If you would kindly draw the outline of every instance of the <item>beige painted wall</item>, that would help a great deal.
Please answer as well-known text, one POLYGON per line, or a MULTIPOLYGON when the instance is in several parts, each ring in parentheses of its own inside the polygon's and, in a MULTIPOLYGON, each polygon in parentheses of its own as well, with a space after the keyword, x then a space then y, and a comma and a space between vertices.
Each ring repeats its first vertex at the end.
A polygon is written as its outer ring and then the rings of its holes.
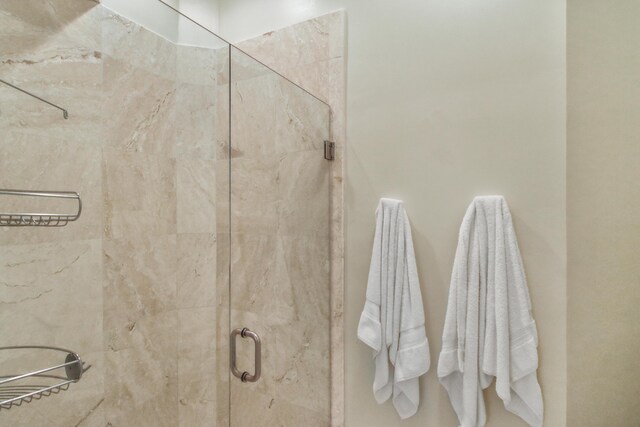
MULTIPOLYGON (((437 382, 435 366, 439 352, 450 276, 458 230, 465 209, 475 195, 503 194, 510 204, 528 277, 540 338, 540 379, 546 406, 545 426, 563 426, 565 421, 565 106, 564 43, 565 19, 563 1, 515 2, 415 2, 368 8, 347 9, 350 19, 346 210, 346 426, 457 426, 445 391, 437 382), (354 337, 364 298, 374 226, 374 211, 378 198, 384 196, 403 198, 412 223, 426 312, 433 367, 422 381, 422 404, 417 416, 402 424, 390 404, 378 406, 372 396, 370 351, 354 337), (394 32, 377 30, 386 26, 398 29, 394 32)), ((492 390, 486 394, 489 411, 488 426, 517 426, 526 424, 505 411, 492 390)))
POLYGON ((584 427, 609 425, 614 426, 638 426, 640 421, 638 398, 640 394, 640 311, 640 174, 640 30, 640 3, 635 0, 596 1, 570 0, 568 4, 568 164, 567 212, 568 216, 568 425, 584 427))

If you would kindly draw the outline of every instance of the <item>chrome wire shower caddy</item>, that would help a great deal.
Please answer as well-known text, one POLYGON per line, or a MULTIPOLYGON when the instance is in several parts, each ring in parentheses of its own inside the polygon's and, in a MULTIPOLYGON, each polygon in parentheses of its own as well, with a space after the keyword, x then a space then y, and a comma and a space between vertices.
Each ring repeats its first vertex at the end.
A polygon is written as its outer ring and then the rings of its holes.
POLYGON ((69 199, 77 201, 77 208, 74 213, 49 213, 41 212, 37 213, 23 212, 0 212, 0 226, 34 226, 57 227, 65 226, 70 222, 75 221, 79 218, 82 210, 82 204, 80 196, 77 192, 55 191, 30 191, 18 190, 0 189, 0 195, 9 196, 46 198, 55 199, 69 199))
POLYGON ((54 354, 60 358, 64 357, 64 362, 34 370, 24 369, 25 373, 0 375, 0 410, 7 410, 20 405, 67 390, 71 384, 79 381, 83 375, 91 366, 86 367, 79 355, 72 351, 61 348, 44 346, 12 346, 10 347, 0 347, 0 357, 7 361, 11 355, 14 360, 22 361, 24 358, 20 351, 27 351, 32 355, 36 352, 44 354, 48 352, 54 354))

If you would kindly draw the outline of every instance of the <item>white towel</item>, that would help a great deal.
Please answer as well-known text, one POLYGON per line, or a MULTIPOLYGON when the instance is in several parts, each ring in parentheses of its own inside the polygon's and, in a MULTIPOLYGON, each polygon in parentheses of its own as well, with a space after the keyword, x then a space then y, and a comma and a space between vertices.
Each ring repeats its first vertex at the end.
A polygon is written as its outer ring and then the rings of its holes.
POLYGON ((506 409, 520 417, 531 426, 542 426, 543 414, 543 401, 536 375, 538 363, 536 326, 531 313, 531 305, 523 265, 507 203, 502 196, 476 197, 468 208, 461 227, 452 275, 443 336, 443 345, 438 364, 438 378, 447 390, 461 427, 481 427, 485 425, 486 415, 482 392, 495 378, 497 395, 503 400, 506 409))
POLYGON ((365 302, 358 329, 358 338, 372 348, 375 362, 375 373, 373 387, 374 395, 378 403, 383 403, 393 395, 393 404, 402 420, 416 414, 419 404, 419 387, 418 378, 429 370, 430 364, 429 348, 425 329, 424 312, 409 221, 401 201, 382 198, 379 203, 376 213, 376 228, 365 302))

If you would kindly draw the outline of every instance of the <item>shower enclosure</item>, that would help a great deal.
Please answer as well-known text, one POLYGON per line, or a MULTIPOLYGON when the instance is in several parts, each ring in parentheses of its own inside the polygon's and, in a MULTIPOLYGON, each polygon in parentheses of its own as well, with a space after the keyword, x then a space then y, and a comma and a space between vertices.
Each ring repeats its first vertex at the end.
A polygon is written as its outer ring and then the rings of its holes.
POLYGON ((330 160, 329 105, 158 0, 148 12, 157 26, 147 29, 94 2, 71 0, 10 0, 0 3, 0 349, 0 425, 23 426, 327 426, 330 422, 330 160))

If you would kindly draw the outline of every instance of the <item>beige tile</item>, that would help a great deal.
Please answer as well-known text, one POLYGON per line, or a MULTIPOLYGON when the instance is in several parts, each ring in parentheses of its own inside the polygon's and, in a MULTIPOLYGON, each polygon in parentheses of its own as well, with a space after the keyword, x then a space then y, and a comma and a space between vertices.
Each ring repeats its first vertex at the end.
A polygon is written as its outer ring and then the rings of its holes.
POLYGON ((320 239, 313 237, 280 237, 287 280, 278 280, 276 285, 280 316, 275 316, 280 322, 275 327, 275 336, 278 352, 276 359, 277 394, 279 398, 314 411, 328 414, 330 410, 330 338, 328 238, 320 239), (311 389, 308 384, 314 384, 311 389))
POLYGON ((330 115, 330 108, 298 87, 281 78, 278 83, 277 100, 275 107, 276 135, 273 148, 279 154, 291 153, 299 151, 318 150, 324 148, 324 141, 329 139, 330 115))
POLYGON ((277 302, 275 297, 277 280, 279 280, 276 263, 283 264, 282 253, 277 246, 278 241, 276 235, 255 234, 251 233, 245 234, 233 233, 231 245, 231 304, 232 308, 253 312, 264 315, 273 315, 277 302))
POLYGON ((284 265, 286 269, 286 280, 279 280, 276 285, 279 303, 293 309, 293 316, 287 320, 293 322, 301 322, 304 327, 316 326, 320 334, 327 334, 329 325, 330 295, 330 275, 328 235, 323 238, 315 236, 304 236, 278 236, 279 241, 282 248, 284 265))
POLYGON ((329 31, 332 18, 330 14, 313 19, 279 30, 271 32, 255 38, 238 43, 239 48, 263 62, 277 71, 288 77, 292 69, 302 65, 309 64, 329 59, 329 45, 331 41, 329 31))
MULTIPOLYGON (((61 128, 64 119, 60 111, 2 84, 0 88, 0 96, 3 102, 0 106, 0 128, 4 141, 8 140, 10 134, 19 135, 27 135, 33 139, 50 139, 61 140, 62 135, 61 128)), ((7 81, 13 82, 16 86, 42 94, 47 97, 47 92, 29 88, 33 85, 7 78, 7 81)))
MULTIPOLYGON (((195 157, 212 160, 216 159, 216 150, 217 126, 223 126, 228 129, 228 115, 222 110, 218 111, 218 95, 217 86, 212 85, 206 86, 181 83, 177 85, 175 107, 176 111, 172 125, 176 135, 176 150, 177 156, 195 157)), ((224 96, 219 102, 223 102, 229 96, 224 96)))
POLYGON ((219 61, 217 49, 180 45, 176 46, 176 82, 208 87, 215 87, 217 84, 217 62, 219 61))
POLYGON ((180 157, 177 162, 177 233, 214 233, 216 229, 216 209, 215 205, 216 193, 216 180, 215 160, 197 157, 180 157))
POLYGON ((103 160, 103 234, 105 238, 121 238, 136 234, 148 233, 152 235, 175 234, 177 230, 176 219, 176 169, 175 158, 150 157, 143 153, 125 153, 105 150, 103 160))
POLYGON ((101 242, 97 240, 25 245, 7 245, 0 247, 0 332, 6 345, 20 345, 31 343, 69 348, 82 354, 101 351, 103 293, 98 279, 101 269, 101 242))
POLYGON ((210 425, 215 418, 216 404, 216 337, 216 313, 215 306, 195 309, 179 310, 178 315, 179 324, 178 345, 178 396, 179 426, 203 426, 210 425))
POLYGON ((278 231, 280 235, 285 236, 313 235, 323 240, 328 238, 330 214, 329 184, 330 163, 324 159, 324 155, 322 150, 293 153, 285 155, 281 158, 278 169, 278 196, 279 201, 278 212, 278 231))
POLYGON ((147 155, 161 155, 165 157, 175 157, 174 131, 173 122, 175 118, 176 94, 176 85, 171 76, 158 76, 148 69, 129 62, 126 58, 116 58, 106 55, 104 59, 104 103, 102 107, 103 113, 104 149, 115 150, 125 153, 143 153, 147 155))
POLYGON ((174 80, 176 75, 177 46, 168 40, 114 13, 109 13, 102 22, 103 51, 105 55, 130 65, 135 68, 144 70, 165 79, 174 80), (148 54, 153 51, 153 55, 148 54))
MULTIPOLYGON (((258 158, 274 154, 277 135, 275 115, 276 104, 281 100, 278 91, 278 78, 271 74, 260 76, 242 80, 233 79, 231 87, 231 139, 232 157, 258 158)), ((232 72, 237 73, 239 67, 234 67, 232 72)))
POLYGON ((161 344, 154 336, 144 336, 144 331, 133 331, 140 336, 130 347, 114 351, 107 350, 105 357, 105 416, 107 422, 114 426, 127 426, 132 425, 173 427, 177 425, 178 417, 177 339, 174 334, 166 334, 169 330, 177 331, 177 311, 147 317, 145 321, 159 330, 164 329, 164 337, 174 339, 163 339, 161 344))
MULTIPOLYGON (((176 185, 175 131, 172 124, 175 117, 176 87, 172 77, 155 73, 151 64, 128 61, 126 56, 115 57, 107 56, 104 61, 104 79, 105 101, 103 107, 104 153, 103 158, 104 236, 118 238, 134 232, 146 231, 152 234, 171 234, 176 232, 176 185)), ((149 36, 143 35, 139 41, 144 42, 149 36)), ((142 54, 134 49, 131 55, 142 54)), ((117 38, 110 42, 117 44, 117 38)))
MULTIPOLYGON (((330 381, 329 334, 328 322, 325 323, 323 338, 312 332, 314 325, 307 325, 304 331, 296 325, 278 327, 275 333, 278 351, 275 357, 276 363, 275 379, 276 383, 276 393, 279 399, 293 405, 298 406, 310 411, 322 413, 328 416, 330 412, 330 381)), ((316 325, 318 329, 323 329, 323 325, 316 325)))
POLYGON ((177 298, 176 303, 177 307, 182 309, 196 307, 215 306, 217 289, 216 278, 216 262, 217 254, 215 234, 179 234, 177 238, 177 271, 176 282, 177 298))
POLYGON ((231 405, 231 425, 239 424, 259 427, 282 426, 293 426, 326 427, 329 423, 329 413, 319 413, 311 411, 306 408, 292 404, 277 396, 258 394, 252 393, 249 388, 243 388, 239 387, 234 401, 248 402, 252 402, 251 410, 247 410, 247 408, 240 405, 231 405))
POLYGON ((216 307, 203 307, 178 310, 178 347, 179 351, 178 366, 181 383, 184 378, 185 384, 198 380, 209 378, 215 379, 216 356, 215 349, 217 333, 216 328, 216 307))
POLYGON ((215 376, 205 376, 201 379, 195 379, 190 382, 180 378, 179 394, 178 398, 179 402, 178 413, 179 417, 178 426, 183 427, 204 427, 213 425, 217 415, 217 401, 215 396, 216 388, 216 381, 215 376))
POLYGON ((232 160, 231 169, 231 230, 236 233, 274 234, 278 225, 278 210, 279 206, 278 193, 279 172, 278 167, 279 161, 277 157, 270 156, 259 158, 240 158, 232 160))
MULTIPOLYGON (((157 315, 176 308, 176 273, 177 269, 176 252, 176 236, 151 237, 137 235, 128 239, 108 240, 103 241, 104 277, 103 281, 105 344, 108 348, 117 349, 130 347, 139 323, 145 316, 157 315)), ((166 330, 157 330, 158 335, 167 334, 166 330)))

